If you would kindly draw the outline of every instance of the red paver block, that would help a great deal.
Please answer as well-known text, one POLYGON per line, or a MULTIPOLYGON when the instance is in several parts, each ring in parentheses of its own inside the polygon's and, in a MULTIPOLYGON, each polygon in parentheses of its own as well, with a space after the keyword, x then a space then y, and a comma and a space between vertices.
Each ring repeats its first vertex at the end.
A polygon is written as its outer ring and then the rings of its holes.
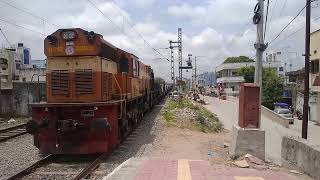
POLYGON ((259 177, 264 179, 265 180, 299 180, 299 179, 289 174, 282 172, 275 171, 269 170, 259 170, 244 168, 235 168, 229 167, 222 165, 215 165, 211 166, 208 162, 204 161, 189 161, 190 168, 191 174, 193 180, 211 180, 215 179, 220 180, 235 180, 234 176, 243 177, 259 177))
POLYGON ((146 160, 139 170, 138 174, 135 176, 134 180, 176 180, 177 178, 178 161, 176 160, 160 160, 154 159, 156 160, 146 160))

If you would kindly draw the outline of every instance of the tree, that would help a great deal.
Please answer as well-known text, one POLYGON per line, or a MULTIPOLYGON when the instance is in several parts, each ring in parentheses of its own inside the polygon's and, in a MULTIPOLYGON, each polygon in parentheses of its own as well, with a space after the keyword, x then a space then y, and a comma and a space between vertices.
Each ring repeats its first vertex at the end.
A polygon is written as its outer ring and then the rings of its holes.
MULTIPOLYGON (((269 108, 269 109, 273 109, 273 103, 281 101, 283 94, 284 86, 282 77, 278 76, 276 70, 268 68, 264 69, 263 68, 262 83, 262 105, 269 108)), ((254 82, 254 74, 255 68, 253 67, 244 67, 239 70, 239 75, 245 76, 244 77, 244 79, 246 83, 250 83, 254 82)))
POLYGON ((252 66, 248 67, 242 67, 238 72, 239 75, 244 77, 245 82, 248 83, 253 83, 254 81, 254 76, 255 68, 252 66))
POLYGON ((273 103, 281 101, 283 96, 284 85, 283 78, 278 76, 277 72, 273 69, 264 69, 262 79, 262 104, 270 109, 273 109, 273 103))
POLYGON ((249 58, 250 57, 244 56, 240 56, 236 57, 229 57, 224 61, 224 65, 226 63, 237 63, 250 62, 254 62, 254 60, 249 58))

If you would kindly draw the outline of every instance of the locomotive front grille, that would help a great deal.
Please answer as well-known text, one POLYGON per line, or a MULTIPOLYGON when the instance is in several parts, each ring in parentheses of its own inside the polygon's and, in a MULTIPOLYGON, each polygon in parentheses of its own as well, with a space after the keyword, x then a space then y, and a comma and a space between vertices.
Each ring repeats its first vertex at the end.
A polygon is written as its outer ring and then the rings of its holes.
POLYGON ((51 74, 51 85, 52 83, 51 90, 53 95, 67 95, 68 93, 69 79, 69 75, 68 70, 53 70, 51 74))
POLYGON ((76 70, 75 73, 75 80, 76 94, 89 94, 93 93, 93 74, 91 69, 84 69, 82 70, 76 70))

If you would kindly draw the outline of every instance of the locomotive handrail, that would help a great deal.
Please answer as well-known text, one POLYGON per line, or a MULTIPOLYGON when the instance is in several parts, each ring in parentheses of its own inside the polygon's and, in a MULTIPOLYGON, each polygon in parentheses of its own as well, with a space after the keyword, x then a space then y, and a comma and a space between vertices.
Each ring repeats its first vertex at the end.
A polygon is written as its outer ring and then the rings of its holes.
MULTIPOLYGON (((117 85, 120 91, 120 100, 123 100, 125 101, 126 100, 122 98, 122 90, 114 74, 112 73, 113 78, 114 78, 117 85)), ((122 101, 121 101, 120 106, 120 118, 122 118, 122 101)))
MULTIPOLYGON (((39 88, 40 81, 39 77, 42 76, 46 77, 46 75, 33 74, 30 81, 31 83, 35 81, 33 81, 34 76, 37 76, 38 77, 37 81, 38 91, 38 97, 39 103, 41 101, 40 94, 40 86, 39 88)), ((30 98, 29 93, 30 95, 30 83, 28 86, 28 106, 30 103, 30 98)), ((30 111, 30 110, 28 107, 29 111, 30 111)))

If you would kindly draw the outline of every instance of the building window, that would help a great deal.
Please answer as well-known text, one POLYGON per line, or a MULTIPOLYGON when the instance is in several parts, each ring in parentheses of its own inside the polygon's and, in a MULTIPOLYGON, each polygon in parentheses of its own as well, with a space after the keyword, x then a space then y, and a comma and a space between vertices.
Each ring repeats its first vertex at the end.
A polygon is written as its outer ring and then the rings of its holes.
POLYGON ((319 59, 315 60, 312 60, 311 63, 311 72, 312 74, 316 74, 319 73, 319 59))
POLYGON ((279 71, 281 72, 285 70, 284 69, 283 67, 279 67, 279 71))
POLYGON ((238 75, 237 71, 232 71, 231 75, 232 73, 232 77, 234 77, 238 75))

